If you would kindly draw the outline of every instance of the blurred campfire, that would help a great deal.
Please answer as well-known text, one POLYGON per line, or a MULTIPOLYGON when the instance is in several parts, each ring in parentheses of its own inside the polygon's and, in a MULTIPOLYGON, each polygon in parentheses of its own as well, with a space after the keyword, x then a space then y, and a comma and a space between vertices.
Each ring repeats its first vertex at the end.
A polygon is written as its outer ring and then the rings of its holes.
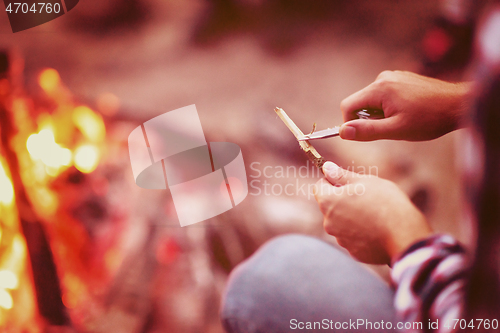
POLYGON ((93 107, 79 101, 63 83, 57 70, 49 68, 41 70, 37 77, 39 91, 28 95, 21 86, 23 60, 12 54, 3 53, 6 64, 0 82, 0 228, 0 328, 2 332, 113 332, 126 333, 165 331, 172 332, 222 332, 218 318, 218 306, 227 272, 251 253, 266 239, 271 237, 271 233, 248 228, 254 219, 228 214, 195 228, 180 228, 168 191, 142 191, 127 176, 129 165, 126 138, 135 124, 114 117, 119 107, 119 100, 112 94, 102 94, 93 107))
MULTIPOLYGON (((75 171, 87 175, 95 170, 104 151, 102 146, 105 136, 104 118, 88 107, 77 103, 69 90, 64 87, 56 70, 48 69, 41 71, 38 80, 42 93, 34 98, 26 95, 22 88, 22 59, 2 53, 3 72, 0 82, 2 153, 0 157, 0 221, 1 225, 0 260, 0 326, 5 331, 18 331, 35 332, 51 325, 61 326, 68 325, 69 321, 64 307, 75 308, 81 305, 85 284, 80 278, 89 267, 78 267, 80 260, 72 260, 71 256, 81 255, 88 233, 71 225, 69 218, 62 224, 58 219, 61 207, 68 198, 61 198, 57 193, 57 181, 63 174, 75 171), (54 250, 54 255, 64 287, 61 293, 50 249, 54 250), (49 235, 65 233, 64 237, 49 237, 52 241, 49 248, 45 231, 46 227, 49 235), (57 242, 65 242, 64 247, 57 242)), ((88 276, 104 271, 96 264, 88 276)))

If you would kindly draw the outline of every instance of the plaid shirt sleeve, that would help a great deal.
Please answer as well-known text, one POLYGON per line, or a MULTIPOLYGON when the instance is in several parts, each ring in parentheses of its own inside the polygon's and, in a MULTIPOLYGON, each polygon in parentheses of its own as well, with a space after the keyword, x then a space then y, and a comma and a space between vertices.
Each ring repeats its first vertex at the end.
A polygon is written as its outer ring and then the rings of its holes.
MULTIPOLYGON (((453 237, 446 235, 436 235, 414 244, 394 261, 391 276, 396 288, 395 301, 395 307, 403 322, 422 322, 423 332, 436 332, 441 333, 453 331, 454 319, 461 319, 466 275, 467 269, 465 250, 453 237), (429 328, 429 319, 432 323, 439 319, 438 329, 429 328)), ((418 332, 410 330, 408 332, 418 332)))

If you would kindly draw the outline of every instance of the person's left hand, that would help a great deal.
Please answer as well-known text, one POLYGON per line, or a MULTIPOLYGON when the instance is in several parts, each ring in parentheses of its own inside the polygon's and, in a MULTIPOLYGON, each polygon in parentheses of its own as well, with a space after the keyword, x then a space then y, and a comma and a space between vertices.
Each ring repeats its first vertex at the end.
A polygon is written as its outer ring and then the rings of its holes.
POLYGON ((324 227, 327 233, 336 237, 339 245, 347 249, 351 255, 362 262, 376 264, 389 264, 392 259, 415 242, 430 235, 431 230, 421 212, 414 206, 406 195, 392 182, 374 176, 357 174, 343 169, 331 162, 326 162, 323 167, 325 177, 317 182, 315 189, 315 197, 324 216, 324 227))

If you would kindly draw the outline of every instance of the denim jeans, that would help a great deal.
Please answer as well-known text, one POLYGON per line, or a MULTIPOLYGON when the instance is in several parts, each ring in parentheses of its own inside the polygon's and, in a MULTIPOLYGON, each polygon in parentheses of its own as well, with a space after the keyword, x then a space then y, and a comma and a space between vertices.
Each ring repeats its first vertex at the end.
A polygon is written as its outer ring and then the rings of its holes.
POLYGON ((263 245, 253 256, 235 268, 230 275, 222 306, 221 317, 225 330, 230 333, 323 332, 397 332, 395 311, 393 307, 393 290, 381 279, 335 247, 316 238, 300 235, 284 235, 276 238, 263 245), (385 329, 388 321, 392 324, 392 329, 385 329))

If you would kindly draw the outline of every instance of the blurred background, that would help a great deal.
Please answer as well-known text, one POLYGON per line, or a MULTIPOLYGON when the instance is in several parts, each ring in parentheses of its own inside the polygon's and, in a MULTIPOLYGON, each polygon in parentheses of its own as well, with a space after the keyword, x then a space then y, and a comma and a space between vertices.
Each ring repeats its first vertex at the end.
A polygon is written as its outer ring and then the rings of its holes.
MULTIPOLYGON (((0 14, 1 81, 0 232, 0 325, 2 332, 223 332, 218 319, 219 306, 228 272, 270 238, 283 233, 305 233, 336 242, 322 230, 322 218, 310 189, 320 176, 300 150, 294 138, 272 110, 281 106, 305 133, 316 123, 319 130, 343 123, 339 107, 341 100, 372 82, 382 70, 407 70, 459 82, 466 75, 478 2, 454 0, 401 1, 397 0, 140 0, 82 0, 70 13, 48 23, 13 35, 6 15, 0 14), (208 141, 236 142, 242 149, 250 186, 248 197, 234 209, 201 223, 181 229, 168 191, 144 190, 135 185, 128 156, 127 137, 135 127, 154 116, 195 103, 208 141)), ((458 229, 461 190, 455 161, 459 146, 460 130, 431 142, 416 143, 384 141, 366 143, 346 142, 337 137, 314 144, 324 157, 354 171, 367 170, 396 182, 422 211, 436 231, 449 232, 466 243, 469 230, 458 229)), ((388 267, 368 267, 387 279, 388 267)))

